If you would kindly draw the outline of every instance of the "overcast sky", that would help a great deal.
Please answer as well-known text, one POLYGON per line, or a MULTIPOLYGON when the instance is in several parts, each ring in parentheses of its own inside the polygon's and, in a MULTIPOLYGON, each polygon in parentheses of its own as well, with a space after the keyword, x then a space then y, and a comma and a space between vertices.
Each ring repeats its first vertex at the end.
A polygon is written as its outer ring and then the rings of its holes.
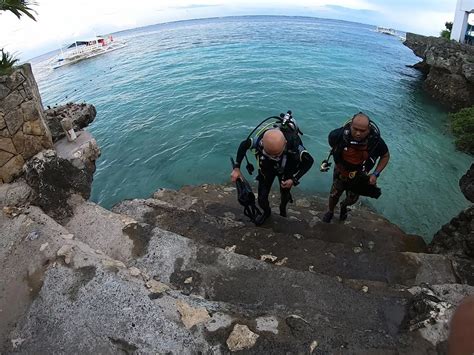
POLYGON ((20 21, 11 13, 0 13, 0 45, 24 60, 57 48, 62 44, 75 39, 153 24, 184 19, 242 15, 297 15, 339 19, 376 25, 428 35, 438 35, 445 22, 453 20, 456 0, 231 0, 140 0, 136 1, 114 0, 84 0, 80 1, 58 0, 37 0, 37 23, 24 16, 20 21))

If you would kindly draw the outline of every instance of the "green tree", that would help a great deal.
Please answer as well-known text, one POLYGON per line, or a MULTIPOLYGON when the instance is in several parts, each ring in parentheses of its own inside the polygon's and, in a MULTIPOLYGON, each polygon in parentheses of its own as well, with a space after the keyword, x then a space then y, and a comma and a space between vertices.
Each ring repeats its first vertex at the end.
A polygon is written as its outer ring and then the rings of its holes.
MULTIPOLYGON (((22 0, 0 0, 0 14, 4 11, 8 11, 12 13, 20 19, 22 15, 26 15, 33 20, 36 21, 36 17, 32 14, 37 12, 30 7, 38 4, 34 1, 22 0)), ((0 50, 0 75, 8 74, 12 71, 13 67, 19 60, 2 48, 0 50)))
POLYGON ((0 0, 0 11, 9 11, 20 19, 22 15, 26 15, 32 19, 32 20, 36 21, 36 19, 32 13, 36 13, 37 12, 30 7, 38 4, 34 1, 24 0, 0 0))
POLYGON ((440 32, 440 36, 444 38, 450 39, 451 35, 452 28, 453 24, 452 22, 445 22, 445 29, 440 32))

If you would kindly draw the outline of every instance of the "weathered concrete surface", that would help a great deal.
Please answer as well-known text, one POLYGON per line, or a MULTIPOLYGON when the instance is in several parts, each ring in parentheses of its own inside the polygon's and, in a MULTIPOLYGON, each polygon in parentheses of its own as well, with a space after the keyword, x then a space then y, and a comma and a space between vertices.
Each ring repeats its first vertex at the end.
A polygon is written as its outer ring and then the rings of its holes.
POLYGON ((472 46, 462 44, 439 37, 427 37, 407 32, 404 44, 411 49, 419 57, 423 59, 422 63, 418 67, 426 75, 426 79, 422 87, 434 98, 451 109, 456 111, 462 108, 469 107, 474 105, 474 53, 472 46))
POLYGON ((70 142, 65 138, 62 138, 54 144, 54 149, 56 150, 58 157, 70 161, 73 165, 79 169, 84 170, 89 174, 93 174, 96 168, 95 163, 100 156, 101 152, 96 141, 88 131, 78 131, 76 141, 70 142))
POLYGON ((87 202, 77 204, 73 211, 73 216, 67 223, 65 227, 78 239, 94 248, 102 251, 111 257, 125 262, 134 257, 139 256, 143 249, 143 240, 140 239, 141 235, 139 234, 142 228, 138 223, 129 217, 116 214, 109 211, 93 203, 87 202))
MULTIPOLYGON (((124 264, 114 261, 77 241, 66 242, 73 248, 67 265, 59 263, 47 270, 43 286, 26 315, 11 334, 18 353, 116 353, 120 350, 142 353, 186 353, 200 351, 218 353, 228 353, 227 340, 236 323, 245 325, 258 336, 255 345, 247 350, 251 353, 307 352, 311 343, 317 338, 319 351, 334 353, 342 350, 349 353, 364 353, 415 349, 424 353, 434 348, 413 332, 398 331, 405 317, 408 292, 393 289, 382 297, 354 290, 328 277, 276 267, 237 254, 199 245, 190 240, 156 228, 150 241, 149 252, 134 264, 142 272, 134 277, 124 264), (202 320, 187 329, 181 312, 183 301, 189 311, 204 309, 211 315, 208 321, 202 320), (162 294, 152 294, 146 286, 146 280, 159 279, 172 288, 162 294), (271 317, 278 322, 278 333, 257 329, 257 318, 271 317)), ((13 342, 7 350, 12 351, 13 342)))
POLYGON ((96 108, 92 105, 83 103, 83 104, 68 103, 65 105, 51 108, 44 111, 45 116, 45 120, 51 132, 54 142, 66 136, 66 135, 61 126, 61 120, 67 117, 71 118, 73 123, 73 127, 76 132, 86 127, 91 123, 92 123, 96 116, 96 108))
POLYGON ((44 271, 55 258, 55 253, 65 240, 62 236, 66 236, 70 233, 36 207, 32 206, 27 208, 18 208, 11 213, 7 210, 0 211, 0 308, 1 312, 0 321, 0 350, 5 344, 5 338, 18 319, 27 309, 31 302, 38 294, 42 286, 44 271))
MULTIPOLYGON (((72 206, 73 216, 63 228, 34 206, 27 210, 6 210, 3 217, 9 237, 5 239, 5 265, 0 273, 8 286, 16 281, 24 290, 18 293, 14 290, 2 299, 8 306, 18 294, 25 299, 10 318, 3 350, 7 352, 30 353, 113 353, 121 352, 156 353, 229 352, 229 338, 236 324, 248 327, 249 331, 257 335, 255 343, 247 341, 245 353, 309 353, 312 349, 317 353, 349 353, 353 354, 404 353, 428 354, 442 351, 447 327, 445 312, 432 319, 420 304, 432 306, 430 297, 406 286, 425 282, 455 282, 447 256, 413 253, 414 249, 424 247, 416 237, 408 236, 401 242, 396 238, 402 231, 365 209, 352 210, 349 222, 326 226, 317 221, 310 226, 306 219, 318 217, 324 211, 320 201, 300 198, 291 207, 289 219, 274 216, 264 228, 256 228, 243 219, 231 187, 185 188, 179 192, 159 191, 151 199, 127 201, 117 206, 114 213, 77 198, 72 206), (35 269, 36 265, 42 266, 39 280, 30 293, 23 280, 24 270, 35 269), (165 222, 172 226, 179 225, 192 239, 158 228, 165 222), (363 235, 363 220, 370 217, 371 221, 363 235), (216 237, 200 234, 206 226, 216 237), (275 261, 261 261, 264 255, 276 257, 275 261), (386 240, 374 230, 387 230, 386 240), (300 223, 306 223, 303 229, 292 230, 300 223)), ((435 294, 438 299, 455 307, 456 303, 443 295, 451 290, 450 285, 441 285, 446 289, 435 294)), ((473 290, 462 285, 453 285, 460 296, 473 290)), ((230 341, 231 347, 238 347, 239 341, 230 341)), ((25 279, 37 280, 35 272, 25 279)))
POLYGON ((418 239, 404 234, 397 228, 367 211, 354 211, 349 223, 333 224, 329 225, 319 222, 311 226, 306 222, 325 210, 312 204, 309 200, 297 202, 291 207, 289 220, 275 215, 263 228, 257 228, 246 220, 231 190, 225 195, 224 187, 209 187, 208 192, 199 188, 185 188, 180 192, 162 190, 154 194, 155 199, 125 201, 114 207, 115 212, 126 214, 143 223, 169 230, 192 239, 200 243, 222 248, 231 248, 237 253, 249 256, 259 260, 268 255, 275 259, 274 263, 298 270, 315 272, 345 279, 360 279, 410 285, 421 282, 438 283, 455 281, 450 260, 446 257, 422 254, 418 259, 398 251, 412 250, 418 239), (425 268, 434 263, 439 263, 440 267, 434 272, 426 272, 425 268), (292 220, 291 216, 297 216, 301 221, 292 220), (309 207, 299 207, 298 203, 309 207), (362 228, 366 216, 365 229, 362 228), (377 232, 371 232, 371 226, 377 232), (215 197, 211 191, 217 192, 215 197))

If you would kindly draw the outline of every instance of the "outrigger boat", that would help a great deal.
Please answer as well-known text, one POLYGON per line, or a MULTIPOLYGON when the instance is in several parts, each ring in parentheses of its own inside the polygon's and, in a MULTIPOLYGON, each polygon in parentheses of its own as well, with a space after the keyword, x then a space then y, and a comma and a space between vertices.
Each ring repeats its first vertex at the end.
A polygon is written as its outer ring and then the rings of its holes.
POLYGON ((51 67, 55 69, 66 65, 73 64, 82 60, 90 58, 116 50, 126 46, 126 42, 115 41, 111 35, 107 36, 100 36, 87 40, 78 40, 64 48, 61 48, 61 53, 52 60, 51 67))
POLYGON ((394 29, 390 28, 381 27, 377 27, 376 30, 377 32, 385 34, 394 36, 398 36, 398 35, 394 29))

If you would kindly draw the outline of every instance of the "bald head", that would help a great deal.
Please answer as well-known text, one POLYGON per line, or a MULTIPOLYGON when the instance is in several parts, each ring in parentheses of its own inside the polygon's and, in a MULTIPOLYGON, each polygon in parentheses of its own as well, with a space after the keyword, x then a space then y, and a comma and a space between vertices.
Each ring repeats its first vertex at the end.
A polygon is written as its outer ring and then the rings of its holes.
POLYGON ((286 144, 286 140, 282 132, 278 129, 271 129, 264 133, 262 141, 265 152, 271 155, 278 156, 282 154, 284 150, 286 144))
POLYGON ((353 138, 357 141, 362 141, 366 139, 370 132, 370 121, 368 116, 362 113, 359 113, 353 117, 351 125, 351 134, 353 138))

